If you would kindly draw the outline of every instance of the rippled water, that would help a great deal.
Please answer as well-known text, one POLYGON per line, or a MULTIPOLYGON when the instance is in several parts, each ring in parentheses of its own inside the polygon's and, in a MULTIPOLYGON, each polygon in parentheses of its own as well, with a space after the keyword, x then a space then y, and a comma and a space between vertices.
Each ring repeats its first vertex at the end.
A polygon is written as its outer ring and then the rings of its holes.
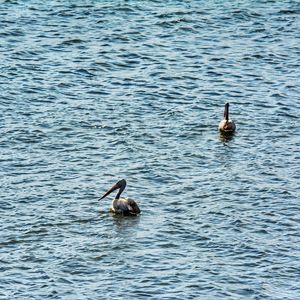
POLYGON ((298 1, 135 1, 30 1, 9 0, 0 3, 0 127, 1 131, 0 244, 0 299, 300 299, 300 228, 299 224, 300 134, 300 50, 299 46, 300 6, 298 1), (143 211, 139 218, 114 217, 108 210, 111 199, 96 199, 120 178, 127 178, 128 186, 124 193, 137 201, 143 211), (236 120, 237 134, 231 139, 220 138, 217 128, 226 101, 231 102, 231 117, 236 120))

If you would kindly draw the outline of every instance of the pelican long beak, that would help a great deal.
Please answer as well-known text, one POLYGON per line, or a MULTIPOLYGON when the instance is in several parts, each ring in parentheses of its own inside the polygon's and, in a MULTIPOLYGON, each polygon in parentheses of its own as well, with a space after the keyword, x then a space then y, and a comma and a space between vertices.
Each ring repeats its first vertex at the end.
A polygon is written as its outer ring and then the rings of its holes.
POLYGON ((229 103, 227 103, 225 104, 224 115, 224 120, 225 118, 228 122, 229 118, 229 103))
POLYGON ((120 189, 120 190, 116 196, 116 198, 117 200, 120 196, 123 190, 125 189, 126 185, 126 181, 127 180, 123 179, 121 180, 120 180, 114 185, 100 198, 97 200, 100 200, 104 198, 112 192, 116 190, 116 189, 120 189))
POLYGON ((119 188, 119 186, 120 185, 116 184, 112 186, 103 196, 98 199, 99 200, 103 199, 104 198, 110 194, 110 193, 119 188))

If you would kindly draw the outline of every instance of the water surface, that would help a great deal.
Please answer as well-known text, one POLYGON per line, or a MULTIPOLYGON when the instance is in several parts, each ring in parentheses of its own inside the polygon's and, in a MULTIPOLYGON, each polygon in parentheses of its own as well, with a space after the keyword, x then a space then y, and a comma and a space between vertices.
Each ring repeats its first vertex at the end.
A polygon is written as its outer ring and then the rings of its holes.
POLYGON ((300 81, 299 18, 300 6, 298 1, 165 1, 82 1, 31 1, 12 0, 0 2, 0 159, 1 163, 0 210, 0 299, 299 299, 300 257, 299 199, 300 159, 299 153, 300 81), (139 218, 124 218, 111 215, 108 210, 111 199, 96 199, 120 178, 127 178, 128 185, 124 194, 136 199, 143 211, 139 218), (225 102, 231 102, 231 117, 236 120, 237 134, 231 139, 222 139, 217 130, 225 102))

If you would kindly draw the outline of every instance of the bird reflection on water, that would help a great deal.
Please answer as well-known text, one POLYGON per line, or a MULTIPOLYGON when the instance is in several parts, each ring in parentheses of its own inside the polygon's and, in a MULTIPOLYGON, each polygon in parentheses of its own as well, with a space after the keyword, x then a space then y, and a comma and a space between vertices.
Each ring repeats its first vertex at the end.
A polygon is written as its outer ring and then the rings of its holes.
POLYGON ((110 213, 114 221, 117 231, 125 231, 139 224, 140 220, 140 216, 133 218, 129 216, 125 216, 111 212, 110 213))
POLYGON ((219 140, 224 143, 230 142, 230 141, 234 139, 235 135, 232 133, 220 132, 219 136, 219 140))

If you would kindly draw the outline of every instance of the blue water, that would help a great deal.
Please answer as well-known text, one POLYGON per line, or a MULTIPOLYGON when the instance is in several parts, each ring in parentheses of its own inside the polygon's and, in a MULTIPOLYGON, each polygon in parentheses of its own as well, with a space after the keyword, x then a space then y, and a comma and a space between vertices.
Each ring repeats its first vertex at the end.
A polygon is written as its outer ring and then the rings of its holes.
POLYGON ((0 299, 273 299, 300 299, 300 151, 300 34, 300 1, 195 1, 31 1, 11 0, 0 2, 0 215, 0 299), (97 198, 120 178, 126 178, 128 184, 124 194, 136 200, 143 213, 137 218, 118 217, 109 213, 110 197, 98 202, 97 198), (225 102, 230 102, 230 112, 237 125, 237 133, 230 139, 220 136, 217 129, 222 116, 225 102))

